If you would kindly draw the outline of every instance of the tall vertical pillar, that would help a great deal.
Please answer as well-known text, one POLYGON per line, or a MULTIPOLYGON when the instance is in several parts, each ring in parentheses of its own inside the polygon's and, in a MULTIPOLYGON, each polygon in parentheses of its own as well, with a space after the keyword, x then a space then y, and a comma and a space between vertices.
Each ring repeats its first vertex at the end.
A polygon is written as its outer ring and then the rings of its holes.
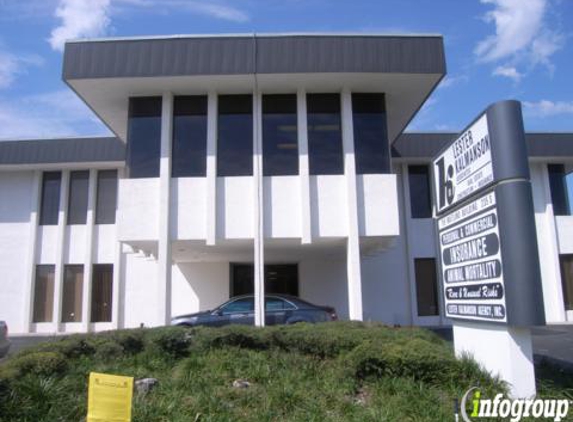
POLYGON ((310 244, 312 240, 310 190, 309 162, 308 147, 307 113, 306 94, 304 89, 297 90, 297 132, 299 155, 299 173, 301 204, 301 244, 310 244))
POLYGON ((255 311, 255 326, 265 326, 264 297, 265 293, 264 278, 264 230, 263 209, 264 205, 263 196, 263 175, 262 152, 262 99, 261 94, 255 91, 253 98, 253 166, 254 196, 255 200, 254 209, 254 285, 255 311))
POLYGON ((157 259, 158 264, 157 285, 157 294, 158 306, 157 325, 169 324, 171 316, 171 299, 172 255, 170 233, 170 205, 171 173, 171 150, 172 128, 173 106, 173 97, 172 93, 164 93, 162 97, 161 135, 160 158, 159 195, 159 229, 157 259))
POLYGON ((26 278, 25 299, 24 307, 23 330, 30 333, 33 319, 34 289, 35 283, 35 277, 37 246, 37 237, 40 206, 40 195, 42 180, 42 171, 34 171, 32 184, 31 201, 31 208, 29 226, 28 255, 27 259, 28 269, 26 278))
POLYGON ((93 265, 93 249, 94 227, 96 215, 96 203, 97 181, 97 170, 91 169, 89 174, 88 195, 88 204, 85 231, 85 251, 84 262, 83 281, 82 304, 82 332, 88 332, 90 328, 91 310, 92 277, 93 265))
POLYGON ((347 197, 348 230, 347 243, 347 276, 349 315, 350 319, 359 321, 363 320, 361 273, 358 214, 357 199, 357 183, 354 148, 354 140, 352 110, 352 100, 350 90, 344 89, 341 95, 341 110, 342 136, 344 156, 344 173, 346 185, 347 197))
POLYGON ((56 244, 55 270, 54 279, 53 326, 53 331, 56 332, 60 331, 62 318, 62 305, 64 270, 64 252, 66 245, 66 236, 68 199, 70 171, 65 169, 62 173, 60 192, 60 196, 58 220, 56 244))
POLYGON ((217 175, 217 117, 218 111, 217 94, 211 91, 208 95, 207 130, 207 152, 206 175, 207 186, 206 219, 206 245, 215 245, 216 241, 216 197, 217 175))

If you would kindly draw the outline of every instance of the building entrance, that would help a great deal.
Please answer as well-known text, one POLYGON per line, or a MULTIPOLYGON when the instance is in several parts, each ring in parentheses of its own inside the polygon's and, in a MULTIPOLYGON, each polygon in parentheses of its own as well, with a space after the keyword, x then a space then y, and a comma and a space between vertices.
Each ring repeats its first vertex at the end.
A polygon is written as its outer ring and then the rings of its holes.
MULTIPOLYGON (((271 265, 265 265, 265 293, 284 294, 298 296, 298 264, 273 264, 271 265)), ((254 268, 252 264, 231 264, 231 277, 230 296, 233 297, 239 295, 254 293, 254 268)))

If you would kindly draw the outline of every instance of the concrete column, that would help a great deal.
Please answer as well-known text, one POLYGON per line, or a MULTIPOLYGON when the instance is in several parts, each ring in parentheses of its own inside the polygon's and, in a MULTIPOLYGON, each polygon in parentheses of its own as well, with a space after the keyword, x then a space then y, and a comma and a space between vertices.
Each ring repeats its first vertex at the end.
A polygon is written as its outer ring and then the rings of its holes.
POLYGON ((299 155, 299 172, 301 203, 301 244, 310 244, 312 240, 311 215, 310 188, 308 145, 307 114, 306 97, 306 93, 304 89, 297 90, 297 132, 299 155))
POLYGON ((349 316, 351 320, 363 320, 362 294, 361 275, 361 263, 359 239, 359 232, 357 194, 357 183, 354 148, 354 144, 351 94, 349 90, 345 88, 341 95, 341 112, 342 136, 344 156, 344 172, 346 184, 347 196, 348 229, 347 246, 347 276, 349 311, 349 316))
POLYGON ((538 250, 541 273, 545 315, 547 323, 562 323, 566 321, 566 317, 561 280, 561 271, 559 257, 558 235, 553 208, 547 163, 533 165, 531 173, 531 179, 536 225, 536 230, 538 242, 538 250))
MULTIPOLYGON (((124 312, 121 311, 124 309, 125 286, 123 267, 124 263, 123 246, 122 242, 116 240, 113 268, 113 290, 112 313, 112 325, 116 328, 124 328, 124 312)), ((118 169, 117 176, 118 189, 119 187, 119 181, 125 177, 125 173, 124 169, 118 169)), ((118 230, 117 225, 115 225, 116 235, 116 239, 117 239, 118 230)), ((116 220, 117 218, 117 208, 116 210, 116 220)))
POLYGON ((88 197, 88 205, 85 232, 85 253, 84 262, 83 281, 82 304, 82 331, 87 333, 90 329, 92 281, 93 265, 93 254, 94 228, 96 213, 97 172, 95 169, 91 169, 89 174, 88 197))
POLYGON ((53 323, 53 331, 57 332, 61 330, 62 311, 63 281, 64 273, 64 255, 66 235, 68 198, 69 187, 70 171, 64 170, 62 174, 60 190, 60 198, 57 230, 56 251, 55 265, 54 286, 53 323))
POLYGON ((254 212, 254 285, 255 307, 255 326, 265 326, 264 297, 265 293, 264 278, 264 230, 263 209, 264 205, 263 194, 263 177, 262 146, 262 98, 260 93, 255 92, 253 96, 253 176, 255 197, 254 212))
MULTIPOLYGON (((172 257, 170 233, 170 205, 171 173, 171 151, 172 129, 173 103, 173 94, 164 92, 162 102, 161 137, 160 160, 159 193, 159 231, 157 261, 158 274, 157 281, 157 325, 164 325, 169 324, 171 316, 171 288, 172 266, 172 257)), ((114 280, 117 275, 114 271, 114 280)))
POLYGON ((31 208, 29 226, 29 238, 28 242, 27 271, 25 293, 23 328, 24 332, 30 332, 33 319, 34 293, 36 267, 37 235, 39 218, 40 204, 40 196, 42 181, 42 171, 34 171, 32 184, 31 199, 31 208))
POLYGON ((206 171, 207 191, 206 214, 206 245, 215 245, 216 241, 216 227, 217 223, 216 218, 216 197, 217 175, 217 126, 218 104, 217 94, 211 91, 208 96, 207 131, 207 158, 206 171))
POLYGON ((528 398, 534 396, 536 391, 530 328, 521 328, 463 321, 456 321, 453 325, 454 343, 456 356, 471 355, 480 364, 494 375, 509 383, 510 389, 510 395, 514 398, 528 398))

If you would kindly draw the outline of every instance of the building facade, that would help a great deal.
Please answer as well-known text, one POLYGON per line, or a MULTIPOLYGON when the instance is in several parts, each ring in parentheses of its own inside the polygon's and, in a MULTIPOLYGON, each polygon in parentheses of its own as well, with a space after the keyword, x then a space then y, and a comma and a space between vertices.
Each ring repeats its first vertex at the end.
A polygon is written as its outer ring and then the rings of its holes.
MULTIPOLYGON (((446 73, 442 38, 438 36, 303 35, 203 36, 72 41, 65 46, 63 80, 117 136, 111 137, 0 141, 0 319, 8 321, 12 333, 79 332, 167 324, 172 316, 212 308, 233 296, 255 292, 254 323, 263 325, 264 292, 288 293, 316 303, 335 306, 341 318, 405 325, 448 325, 441 315, 442 301, 438 284, 429 169, 430 160, 455 134, 402 132, 446 73)), ((573 134, 538 134, 527 134, 546 316, 548 323, 573 322, 573 220, 567 194, 566 177, 573 163, 573 134)))

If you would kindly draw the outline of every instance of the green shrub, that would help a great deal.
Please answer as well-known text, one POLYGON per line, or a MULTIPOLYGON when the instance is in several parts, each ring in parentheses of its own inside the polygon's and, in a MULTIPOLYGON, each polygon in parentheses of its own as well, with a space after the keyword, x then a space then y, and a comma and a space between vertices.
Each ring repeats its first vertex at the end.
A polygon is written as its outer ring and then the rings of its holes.
POLYGON ((150 344, 150 351, 155 353, 164 354, 173 358, 180 358, 188 355, 191 342, 191 333, 183 327, 166 327, 147 332, 150 344))
POLYGON ((343 358, 343 366, 351 371, 353 376, 360 380, 372 377, 378 378, 383 377, 405 377, 433 384, 438 384, 447 380, 454 374, 458 374, 459 365, 453 354, 444 347, 419 338, 413 338, 408 340, 396 341, 392 343, 382 341, 377 339, 363 343, 343 358))
POLYGON ((38 351, 15 357, 7 363, 8 371, 10 371, 10 367, 16 370, 14 374, 18 373, 18 376, 29 374, 50 376, 63 373, 67 367, 67 362, 66 358, 62 353, 52 352, 38 351))
POLYGON ((144 350, 145 346, 144 339, 146 331, 142 329, 135 329, 133 330, 120 330, 116 331, 111 334, 112 339, 120 345, 123 349, 126 354, 133 355, 139 353, 144 350))
POLYGON ((270 337, 267 330, 261 330, 254 327, 246 326, 228 326, 217 330, 214 336, 208 338, 208 346, 211 348, 238 347, 253 350, 267 350, 270 346, 270 337))

